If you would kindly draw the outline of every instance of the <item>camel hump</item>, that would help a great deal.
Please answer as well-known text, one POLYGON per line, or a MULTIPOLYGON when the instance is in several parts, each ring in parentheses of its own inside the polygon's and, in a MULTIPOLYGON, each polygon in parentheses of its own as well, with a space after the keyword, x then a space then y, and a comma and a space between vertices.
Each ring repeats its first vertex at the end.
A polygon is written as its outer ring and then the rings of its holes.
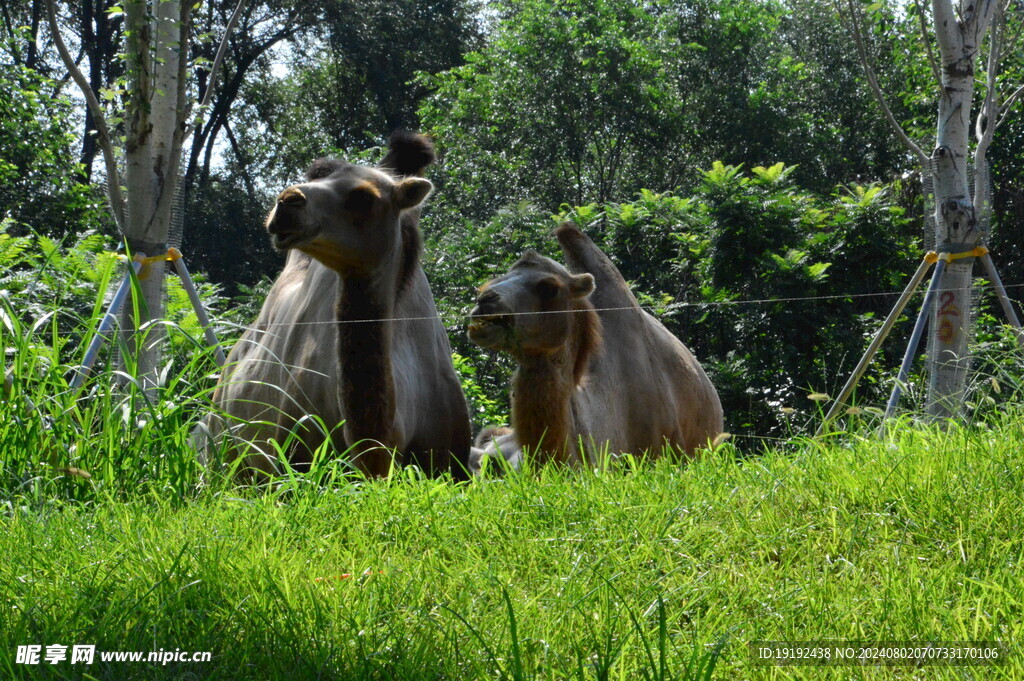
POLYGON ((586 234, 571 222, 564 222, 554 232, 563 252, 568 269, 575 274, 590 273, 595 279, 596 289, 589 299, 596 308, 635 307, 639 308, 639 304, 618 269, 605 253, 600 250, 586 234))
POLYGON ((427 167, 435 161, 436 157, 434 146, 430 139, 423 134, 400 129, 393 132, 388 139, 388 152, 380 164, 381 168, 389 169, 400 176, 422 175, 427 167))

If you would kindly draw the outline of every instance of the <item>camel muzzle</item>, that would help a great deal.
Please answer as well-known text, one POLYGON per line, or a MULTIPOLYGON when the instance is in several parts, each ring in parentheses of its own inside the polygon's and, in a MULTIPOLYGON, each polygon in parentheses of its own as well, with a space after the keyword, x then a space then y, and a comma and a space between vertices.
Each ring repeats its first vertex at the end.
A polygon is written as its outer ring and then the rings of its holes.
POLYGON ((470 311, 470 321, 494 322, 510 315, 511 309, 503 302, 499 293, 492 289, 486 289, 479 296, 476 302, 476 306, 470 311))
POLYGON ((467 330, 470 340, 479 345, 496 349, 503 347, 513 334, 514 322, 511 309, 502 302, 499 294, 492 290, 485 290, 479 297, 476 305, 471 311, 467 320, 467 330))
POLYGON ((274 206, 267 218, 265 226, 271 236, 274 247, 280 250, 285 250, 294 246, 305 239, 305 232, 300 219, 300 215, 307 202, 307 197, 300 188, 294 186, 286 189, 280 193, 274 206))
POLYGON ((268 218, 266 225, 266 229, 271 236, 274 247, 280 250, 285 250, 293 247, 307 238, 307 234, 300 221, 298 211, 289 204, 277 204, 268 218))

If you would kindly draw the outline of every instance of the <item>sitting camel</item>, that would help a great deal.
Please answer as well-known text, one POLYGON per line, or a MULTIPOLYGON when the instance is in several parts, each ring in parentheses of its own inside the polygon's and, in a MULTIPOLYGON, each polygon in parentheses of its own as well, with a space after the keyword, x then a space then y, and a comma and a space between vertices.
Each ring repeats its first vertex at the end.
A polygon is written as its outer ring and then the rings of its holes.
POLYGON ((456 478, 465 478, 470 447, 469 411, 453 364, 449 342, 420 262, 419 207, 433 186, 419 175, 435 159, 432 145, 423 136, 406 133, 391 136, 388 154, 377 169, 331 159, 318 160, 309 170, 305 182, 284 189, 265 223, 276 248, 289 252, 284 269, 272 288, 258 318, 233 348, 213 401, 226 418, 210 416, 200 437, 208 450, 227 434, 228 460, 245 455, 248 468, 273 473, 279 449, 296 467, 308 466, 316 449, 329 439, 336 452, 350 451, 355 467, 372 476, 386 475, 392 463, 392 451, 436 475, 450 470, 456 478))
POLYGON ((659 322, 641 308, 616 267, 577 226, 567 223, 555 231, 570 270, 530 250, 506 274, 483 285, 470 316, 469 338, 481 346, 510 353, 519 364, 512 380, 511 430, 485 431, 471 457, 471 468, 478 472, 483 456, 501 456, 517 468, 525 450, 539 464, 549 460, 579 466, 582 453, 591 464, 604 450, 613 455, 626 452, 659 456, 668 445, 691 456, 723 432, 723 411, 716 391, 692 353, 659 322))

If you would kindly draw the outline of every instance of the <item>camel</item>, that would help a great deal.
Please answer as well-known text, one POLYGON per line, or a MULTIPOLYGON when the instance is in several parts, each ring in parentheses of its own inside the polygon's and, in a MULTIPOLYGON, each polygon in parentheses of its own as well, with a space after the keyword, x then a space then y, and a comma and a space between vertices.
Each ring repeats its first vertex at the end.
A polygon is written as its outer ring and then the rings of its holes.
POLYGON ((691 352, 658 321, 642 309, 615 265, 583 232, 569 222, 555 230, 569 269, 530 250, 506 274, 483 285, 470 315, 469 338, 480 346, 511 354, 519 365, 512 379, 511 430, 483 431, 471 456, 471 468, 478 473, 484 456, 502 457, 517 469, 525 453, 535 465, 553 461, 572 466, 595 462, 604 454, 632 453, 656 458, 669 448, 693 457, 723 432, 723 412, 717 392, 691 352))
POLYGON ((399 463, 412 462, 434 475, 450 471, 458 480, 466 477, 471 434, 468 408, 452 360, 448 339, 420 262, 419 207, 433 187, 421 174, 434 159, 433 145, 422 135, 393 134, 386 157, 377 168, 353 165, 337 159, 320 159, 307 172, 305 181, 282 190, 264 224, 276 248, 287 252, 286 265, 274 284, 257 319, 234 346, 212 401, 225 418, 213 414, 205 421, 199 444, 209 452, 224 446, 228 462, 244 455, 246 468, 254 475, 274 473, 281 452, 300 471, 328 439, 335 452, 350 452, 353 465, 368 476, 386 476, 397 451, 399 463))

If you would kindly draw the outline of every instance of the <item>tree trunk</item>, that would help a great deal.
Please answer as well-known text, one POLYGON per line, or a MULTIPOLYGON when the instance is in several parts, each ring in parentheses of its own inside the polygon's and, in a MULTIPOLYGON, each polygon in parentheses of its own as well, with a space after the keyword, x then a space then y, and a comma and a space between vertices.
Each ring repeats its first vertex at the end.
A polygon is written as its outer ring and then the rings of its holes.
POLYGON ((26 67, 31 70, 38 70, 39 66, 38 40, 39 30, 43 15, 43 5, 41 1, 35 0, 32 5, 30 33, 31 37, 28 46, 28 53, 25 62, 26 67))
MULTIPOLYGON (((95 128, 94 116, 91 110, 86 106, 82 143, 82 152, 81 156, 82 170, 80 174, 80 181, 85 184, 89 184, 91 180, 93 162, 97 149, 95 137, 92 132, 95 128)), ((84 45, 95 45, 96 37, 93 28, 93 5, 91 1, 80 3, 80 22, 82 41, 84 45)), ((95 56, 95 49, 89 58, 89 80, 94 92, 98 92, 101 85, 101 66, 95 56)))
MULTIPOLYGON (((129 251, 154 256, 165 254, 172 219, 182 142, 185 130, 185 75, 191 2, 183 6, 176 0, 160 0, 148 8, 145 0, 125 2, 129 84, 125 175, 128 204, 125 234, 129 251)), ((137 318, 133 306, 126 306, 121 325, 129 352, 137 361, 136 376, 147 393, 155 395, 163 335, 162 326, 149 324, 163 317, 165 262, 143 266, 139 274, 142 298, 137 318)))
MULTIPOLYGON (((936 146, 931 158, 934 181, 936 252, 955 254, 973 250, 980 238, 976 209, 969 190, 969 139, 977 52, 995 10, 994 0, 981 0, 955 13, 950 0, 933 0, 934 24, 940 50, 941 79, 936 146)), ((970 327, 972 274, 974 258, 967 257, 949 262, 939 283, 939 291, 930 320, 929 382, 926 412, 935 419, 951 418, 958 414, 962 403, 970 359, 968 343, 970 327)))
MULTIPOLYGON (((125 98, 124 173, 121 172, 103 105, 63 41, 57 17, 56 0, 45 1, 53 41, 68 72, 83 94, 96 125, 97 141, 104 158, 112 214, 132 255, 165 256, 176 200, 183 139, 192 132, 188 123, 187 80, 192 10, 199 4, 189 0, 124 0, 123 5, 127 94, 125 98)), ((160 260, 139 269, 141 300, 125 307, 122 316, 122 331, 129 358, 136 358, 136 377, 150 398, 156 398, 163 326, 152 323, 162 319, 164 307, 163 289, 166 261, 160 260)), ((229 35, 246 5, 246 0, 238 0, 214 59, 211 74, 216 74, 222 62, 229 35)), ((112 25, 104 20, 102 34, 112 36, 112 25)), ((204 109, 209 103, 205 97, 199 106, 204 109)))

